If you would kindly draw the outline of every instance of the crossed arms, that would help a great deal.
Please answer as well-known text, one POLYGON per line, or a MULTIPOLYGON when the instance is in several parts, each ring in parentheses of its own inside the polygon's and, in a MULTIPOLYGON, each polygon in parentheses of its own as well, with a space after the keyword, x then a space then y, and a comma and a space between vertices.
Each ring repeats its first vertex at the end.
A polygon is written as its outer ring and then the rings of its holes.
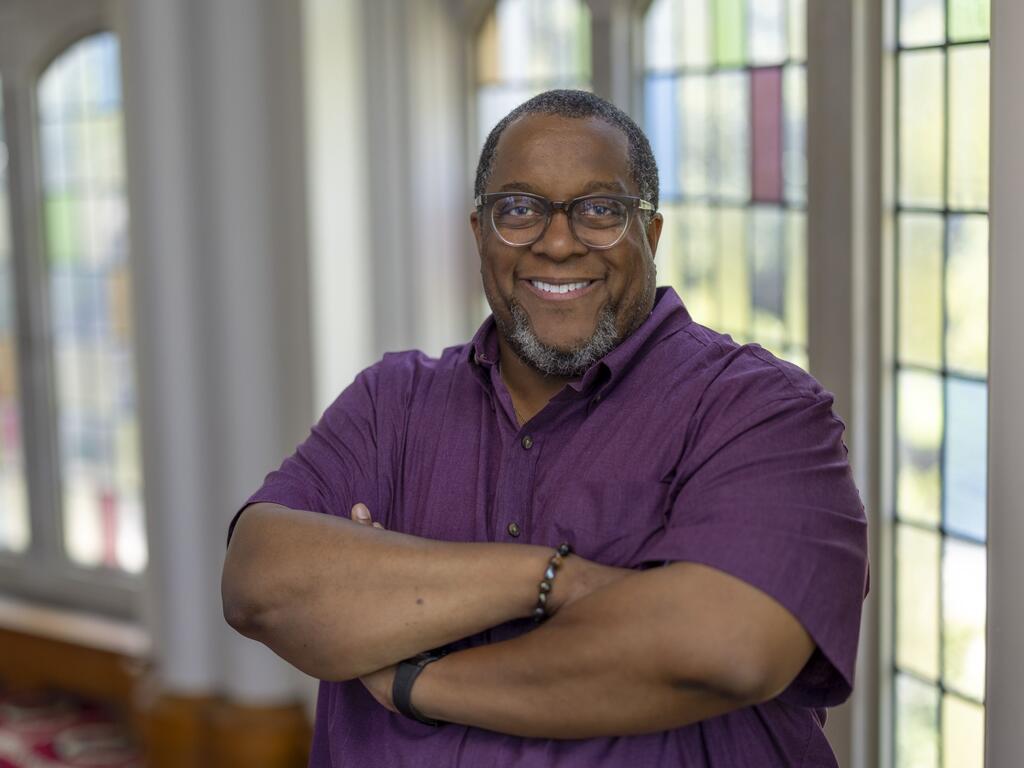
MULTIPOLYGON (((793 615, 766 594, 718 570, 689 562, 643 571, 610 568, 572 554, 559 574, 551 595, 552 619, 518 638, 453 653, 426 668, 413 689, 413 705, 426 716, 526 737, 575 738, 630 734, 671 729, 773 698, 789 685, 814 651, 814 642, 793 615)), ((418 652, 444 645, 513 619, 529 616, 535 604, 537 583, 551 553, 549 548, 520 544, 442 542, 364 526, 343 518, 258 502, 248 509, 238 522, 225 561, 222 584, 225 618, 238 632, 263 643, 306 674, 325 680, 365 679, 418 652)))

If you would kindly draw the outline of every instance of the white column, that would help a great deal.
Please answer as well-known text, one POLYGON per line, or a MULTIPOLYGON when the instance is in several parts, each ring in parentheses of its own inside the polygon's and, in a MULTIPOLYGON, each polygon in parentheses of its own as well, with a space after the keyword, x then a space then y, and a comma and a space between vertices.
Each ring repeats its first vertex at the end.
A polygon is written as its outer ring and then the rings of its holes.
MULTIPOLYGON (((212 348, 208 384, 217 408, 204 430, 216 453, 210 462, 213 485, 203 510, 210 522, 205 552, 218 566, 224 558, 223 533, 230 515, 294 446, 286 444, 288 399, 310 386, 308 366, 289 365, 292 324, 288 314, 308 317, 308 302, 293 304, 286 301, 279 280, 290 269, 299 269, 304 277, 306 255, 300 246, 283 253, 277 227, 289 190, 285 181, 273 173, 281 136, 273 130, 273 114, 284 102, 278 75, 281 64, 269 42, 280 30, 271 27, 271 0, 219 0, 197 5, 198 50, 201 63, 201 122, 206 139, 200 151, 203 173, 202 261, 206 267, 202 291, 210 310, 207 332, 212 348)), ((264 646, 239 635, 220 622, 222 687, 231 700, 253 704, 281 703, 295 697, 294 675, 290 667, 264 646)))
POLYGON ((216 687, 218 676, 215 654, 215 626, 223 622, 216 590, 218 568, 206 555, 210 530, 208 411, 202 371, 207 351, 194 193, 197 186, 194 126, 195 103, 190 87, 188 0, 135 0, 125 5, 123 43, 126 122, 137 332, 149 555, 147 594, 139 608, 152 635, 161 684, 175 694, 208 693, 216 687))
POLYGON ((992 0, 991 116, 990 299, 988 587, 986 732, 986 764, 992 766, 1019 765, 1022 719, 1020 706, 1024 684, 1024 665, 1019 657, 1024 646, 1024 601, 1021 596, 1024 574, 1024 476, 1021 459, 1024 442, 1024 357, 1020 333, 1024 326, 1024 251, 1024 218, 1021 214, 1021 199, 1024 194, 1024 156, 1019 145, 1024 133, 1024 106, 1020 86, 1024 63, 1024 5, 1018 0, 992 0))

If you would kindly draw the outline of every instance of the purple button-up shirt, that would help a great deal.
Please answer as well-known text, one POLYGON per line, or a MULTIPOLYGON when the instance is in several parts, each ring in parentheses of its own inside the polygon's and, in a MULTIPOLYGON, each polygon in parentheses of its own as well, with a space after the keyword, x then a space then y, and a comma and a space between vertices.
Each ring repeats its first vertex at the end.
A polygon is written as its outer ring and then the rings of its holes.
MULTIPOLYGON (((581 556, 610 565, 643 568, 675 561, 699 562, 728 573, 766 592, 796 616, 818 645, 811 659, 787 690, 771 701, 674 730, 644 735, 574 740, 527 739, 454 724, 435 729, 387 711, 357 681, 320 683, 310 766, 324 767, 545 766, 592 768, 599 766, 834 766, 836 762, 823 734, 824 708, 845 701, 852 687, 862 601, 867 587, 866 522, 842 441, 843 425, 832 412, 832 396, 805 372, 756 346, 743 346, 692 321, 675 291, 661 287, 652 315, 630 336, 520 428, 498 368, 497 330, 490 317, 469 344, 449 348, 436 360, 416 351, 391 354, 361 373, 324 414, 307 439, 246 503, 262 501, 344 517, 361 500, 387 529, 440 540, 527 543, 554 547, 567 540, 581 556)), ((455 648, 499 641, 530 630, 530 620, 507 623, 456 644, 455 648)))

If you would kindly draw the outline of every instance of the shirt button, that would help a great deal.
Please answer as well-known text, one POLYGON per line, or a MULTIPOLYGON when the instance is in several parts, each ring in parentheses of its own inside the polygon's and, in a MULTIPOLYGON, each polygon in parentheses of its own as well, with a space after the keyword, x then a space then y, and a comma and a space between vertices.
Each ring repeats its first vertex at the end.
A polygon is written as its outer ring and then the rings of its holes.
POLYGON ((514 537, 518 537, 520 535, 521 531, 520 527, 517 522, 513 521, 508 524, 507 529, 508 534, 514 537))
POLYGON ((527 435, 522 438, 521 443, 524 449, 530 449, 533 444, 533 440, 531 436, 527 435))

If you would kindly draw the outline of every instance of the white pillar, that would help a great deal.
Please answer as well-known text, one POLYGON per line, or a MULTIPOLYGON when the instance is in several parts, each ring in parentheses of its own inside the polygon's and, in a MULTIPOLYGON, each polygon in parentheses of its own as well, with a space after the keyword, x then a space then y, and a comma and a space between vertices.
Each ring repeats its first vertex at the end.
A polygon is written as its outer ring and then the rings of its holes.
POLYGON ((1021 447, 1024 442, 1024 407, 1020 401, 1024 386, 1024 356, 1021 352, 1021 330, 1024 326, 1024 303, 1020 298, 1024 285, 1024 218, 1021 214, 1021 198, 1024 193, 1024 155, 1020 148, 1020 138, 1024 133, 1024 101, 1021 97, 1020 74, 1024 69, 1024 5, 1018 0, 992 0, 991 90, 990 327, 989 428, 988 596, 986 725, 986 764, 992 766, 1019 765, 1022 719, 1020 705, 1024 683, 1024 666, 1019 659, 1024 643, 1024 602, 1021 598, 1021 587, 1024 583, 1024 561, 1019 554, 1024 546, 1024 474, 1021 470, 1021 447))
MULTIPOLYGON (((288 400, 296 390, 309 387, 308 359, 305 370, 288 364, 289 313, 308 317, 308 302, 289 304, 278 282, 291 264, 305 275, 305 254, 301 247, 285 253, 275 228, 279 223, 278 209, 288 198, 273 170, 280 137, 272 128, 274 110, 281 107, 284 95, 275 87, 281 61, 275 58, 269 42, 280 30, 272 29, 270 0, 219 0, 197 5, 202 68, 201 123, 207 140, 203 147, 203 261, 206 266, 204 293, 210 309, 208 332, 212 346, 210 387, 217 408, 205 430, 216 451, 211 463, 214 483, 204 508, 211 525, 205 551, 219 566, 224 555, 223 532, 234 509, 261 484, 264 474, 295 446, 286 445, 288 400)), ((253 704, 282 703, 295 697, 294 675, 290 667, 264 646, 239 635, 220 622, 222 687, 231 700, 253 704)))
POLYGON ((149 548, 148 593, 139 610, 152 635, 161 684, 168 690, 184 695, 207 693, 216 687, 215 626, 223 621, 214 588, 219 573, 206 554, 210 534, 208 427, 202 370, 206 348, 195 205, 194 100, 190 90, 188 0, 136 0, 125 5, 123 42, 126 122, 137 327, 137 346, 149 548))

